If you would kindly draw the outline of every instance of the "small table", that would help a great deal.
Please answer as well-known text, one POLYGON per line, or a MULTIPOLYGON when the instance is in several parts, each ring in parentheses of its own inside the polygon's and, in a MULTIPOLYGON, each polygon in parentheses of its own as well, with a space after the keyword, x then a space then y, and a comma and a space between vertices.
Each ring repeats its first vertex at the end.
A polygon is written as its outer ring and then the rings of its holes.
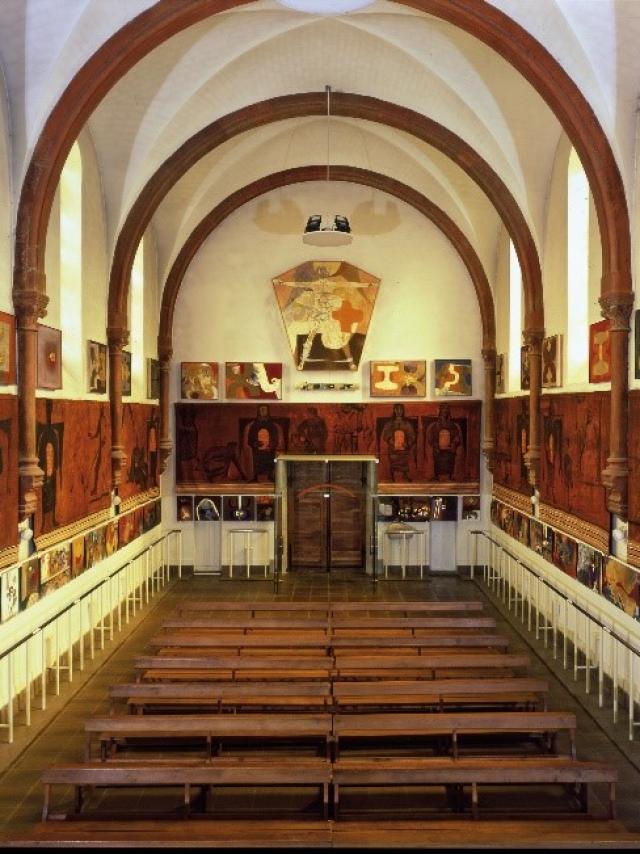
MULTIPOLYGON (((234 535, 244 535, 245 539, 244 545, 246 561, 247 573, 246 577, 250 578, 251 559, 253 548, 253 537, 269 533, 268 529, 264 528, 232 528, 228 530, 229 552, 229 578, 233 579, 234 535)), ((266 562, 264 565, 264 577, 267 578, 269 566, 266 562)))
POLYGON ((390 563, 388 554, 393 540, 401 540, 401 546, 400 564, 401 568, 401 578, 405 579, 406 575, 408 544, 414 536, 418 538, 418 548, 420 579, 423 578, 424 563, 423 559, 424 553, 424 547, 423 543, 424 531, 416 529, 401 529, 385 530, 382 554, 383 558, 384 579, 388 578, 388 567, 390 563))

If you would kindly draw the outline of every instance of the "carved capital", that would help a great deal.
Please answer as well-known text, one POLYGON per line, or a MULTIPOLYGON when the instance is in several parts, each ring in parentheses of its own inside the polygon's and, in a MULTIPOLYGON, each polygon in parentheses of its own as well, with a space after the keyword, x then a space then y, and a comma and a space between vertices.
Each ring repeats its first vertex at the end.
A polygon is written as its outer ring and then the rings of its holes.
POLYGON ((158 336, 158 341, 157 345, 158 349, 158 357, 162 367, 168 367, 173 355, 172 341, 169 336, 165 337, 158 336))
POLYGON ((160 473, 164 473, 166 470, 168 461, 171 456, 173 449, 173 443, 170 437, 163 437, 159 439, 160 461, 160 473))
POLYGON ((610 331, 630 332, 630 320, 634 302, 634 293, 611 293, 602 295, 599 299, 602 316, 610 321, 610 331))
POLYGON ((541 451, 540 447, 531 445, 524 455, 524 460, 528 473, 528 480, 530 485, 535 488, 538 488, 540 484, 540 473, 541 451))
POLYGON ((627 458, 619 457, 609 457, 607 460, 607 465, 601 474, 602 482, 607 491, 607 506, 610 512, 627 519, 628 509, 628 479, 629 471, 627 458))
POLYGON ((129 342, 129 331, 126 326, 126 323, 121 322, 107 326, 107 340, 111 351, 113 352, 122 348, 129 342))
POLYGON ((33 514, 36 510, 38 505, 37 490, 42 487, 44 475, 38 464, 38 457, 22 458, 19 463, 19 485, 20 491, 19 512, 19 516, 22 520, 33 514))
POLYGON ((486 368, 495 371, 496 363, 497 353, 495 348, 483 348, 481 351, 482 356, 486 368))
POLYGON ((127 457, 123 446, 113 445, 111 451, 112 473, 112 487, 115 489, 122 483, 122 473, 127 461, 127 457))
POLYGON ((484 440, 482 444, 482 452, 485 458, 487 467, 488 470, 493 473, 495 464, 496 451, 495 447, 495 443, 493 439, 489 440, 484 440))
POLYGON ((542 328, 533 328, 527 329, 523 332, 523 340, 528 349, 530 355, 533 354, 541 354, 542 344, 544 337, 546 331, 542 328))
POLYGON ((13 302, 18 329, 35 329, 37 326, 38 319, 46 315, 46 308, 50 298, 44 292, 37 290, 31 289, 29 290, 21 290, 13 292, 13 302))

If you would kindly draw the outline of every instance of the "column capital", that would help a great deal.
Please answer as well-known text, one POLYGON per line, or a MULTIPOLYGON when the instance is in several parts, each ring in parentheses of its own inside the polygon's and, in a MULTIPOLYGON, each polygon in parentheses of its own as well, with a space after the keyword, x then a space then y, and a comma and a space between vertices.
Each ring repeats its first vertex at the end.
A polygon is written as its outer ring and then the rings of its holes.
POLYGON ((13 303, 18 326, 23 328, 37 325, 38 319, 45 316, 49 298, 46 293, 35 289, 13 291, 13 303))
POLYGON ((541 353, 542 344, 545 334, 544 328, 530 328, 523 331, 523 339, 524 343, 528 348, 530 354, 541 353))
POLYGON ((496 348, 482 348, 481 353, 483 359, 486 367, 495 370, 497 354, 496 348))
POLYGON ((129 340, 129 331, 123 318, 117 318, 115 322, 111 323, 107 326, 107 340, 111 350, 121 348, 127 344, 129 340))
POLYGON ((607 460, 607 466, 601 473, 602 482, 607 492, 607 508, 613 513, 626 519, 628 514, 628 480, 629 470, 627 458, 610 456, 607 460))
POLYGON ((158 357, 162 366, 168 366, 172 358, 173 354, 172 341, 170 337, 164 337, 158 336, 158 341, 157 345, 158 349, 158 357))
POLYGON ((531 486, 538 489, 540 485, 540 476, 541 450, 539 446, 530 445, 527 451, 524 455, 524 460, 528 473, 528 481, 531 486))
POLYGON ((612 293, 604 294, 599 298, 599 302, 602 316, 610 321, 611 327, 611 331, 619 331, 630 332, 630 319, 634 304, 634 295, 631 291, 624 293, 612 293))

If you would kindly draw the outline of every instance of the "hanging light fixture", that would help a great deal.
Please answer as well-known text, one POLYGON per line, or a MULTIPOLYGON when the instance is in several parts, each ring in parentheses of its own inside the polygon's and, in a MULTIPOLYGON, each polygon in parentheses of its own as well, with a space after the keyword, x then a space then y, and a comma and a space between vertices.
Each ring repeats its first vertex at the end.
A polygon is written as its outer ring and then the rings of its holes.
MULTIPOLYGON (((308 219, 303 237, 303 242, 308 245, 327 247, 341 246, 351 243, 352 237, 349 221, 345 215, 339 214, 312 214, 308 219)), ((330 98, 331 88, 328 84, 325 88, 327 96, 327 157, 326 182, 330 183, 330 98)))

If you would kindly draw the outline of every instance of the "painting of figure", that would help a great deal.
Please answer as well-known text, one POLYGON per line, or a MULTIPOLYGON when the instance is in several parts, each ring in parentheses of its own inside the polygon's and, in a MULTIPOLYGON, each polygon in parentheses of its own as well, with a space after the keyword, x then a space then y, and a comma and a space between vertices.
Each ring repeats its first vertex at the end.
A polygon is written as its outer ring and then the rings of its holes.
POLYGON ((105 526, 105 556, 112 556, 118 548, 118 524, 117 520, 113 520, 105 526))
POLYGON ((577 580, 590 589, 598 593, 601 591, 603 559, 603 555, 584 543, 578 543, 577 568, 577 580))
POLYGON ((447 404, 441 404, 439 408, 437 418, 425 418, 425 453, 428 459, 432 464, 435 479, 440 482, 449 482, 460 479, 462 467, 466 452, 466 426, 462 419, 452 418, 451 409, 447 404))
POLYGON ((128 351, 122 350, 122 396, 131 396, 132 392, 132 354, 128 351))
POLYGON ((85 568, 85 541, 84 536, 80 535, 74 539, 71 544, 71 576, 74 578, 81 574, 85 568))
POLYGON ((105 344, 89 340, 88 343, 88 392, 93 393, 104 394, 107 390, 107 348, 105 344))
POLYGON ((322 370, 357 370, 374 308, 380 282, 378 278, 344 261, 323 261, 306 262, 281 274, 272 280, 276 297, 297 371, 322 370))
POLYGON ((4 312, 0 312, 0 385, 11 385, 16 383, 16 329, 14 316, 4 312))
POLYGON ((151 358, 147 358, 147 395, 146 393, 147 399, 158 400, 160 396, 160 363, 158 359, 151 358))
POLYGON ((250 362, 226 362, 225 367, 225 395, 227 400, 244 400, 267 399, 279 400, 282 396, 282 363, 250 362))
POLYGON ((472 395, 472 360, 435 360, 435 396, 461 395, 468 396, 472 395))
POLYGON ((40 389, 53 390, 62 388, 62 331, 38 323, 37 332, 37 387, 40 389))
POLYGON ((507 390, 507 369, 508 371, 507 353, 496 355, 495 387, 495 394, 504 394, 507 390))
POLYGON ((542 346, 542 386, 546 388, 551 387, 558 387, 562 385, 562 335, 558 334, 544 338, 542 346))
POLYGON ((20 565, 20 611, 30 607, 38 601, 40 597, 40 562, 38 558, 33 558, 20 565))
POLYGON ((0 578, 0 621, 3 623, 15 616, 19 610, 19 572, 18 567, 14 567, 3 572, 0 578))
POLYGON ((613 558, 609 558, 605 564, 602 579, 602 595, 609 601, 633 618, 637 619, 640 601, 640 573, 632 568, 613 558))
POLYGON ((371 361, 370 366, 370 397, 407 397, 422 398, 426 396, 426 361, 422 360, 413 361, 409 360, 386 360, 382 361, 371 361))
POLYGON ((552 557, 552 562, 560 569, 572 578, 576 578, 577 572, 577 542, 568 536, 556 531, 554 535, 554 539, 552 557))
POLYGON ((138 535, 136 523, 135 512, 130 512, 119 517, 118 522, 118 540, 121 548, 132 542, 138 535))
POLYGON ((611 368, 610 361, 611 357, 610 344, 610 321, 606 319, 590 325, 589 330, 589 382, 594 383, 603 382, 607 382, 611 380, 611 368))
POLYGON ((405 417, 405 408, 403 404, 394 404, 393 413, 383 424, 380 436, 380 456, 387 455, 392 482, 411 482, 415 479, 416 457, 416 447, 418 431, 418 419, 405 417))
POLYGON ((199 400, 218 400, 218 363, 204 362, 181 362, 181 395, 182 399, 199 400))
POLYGON ((530 390, 530 369, 529 350, 527 345, 521 347, 521 383, 520 385, 522 390, 530 390))

